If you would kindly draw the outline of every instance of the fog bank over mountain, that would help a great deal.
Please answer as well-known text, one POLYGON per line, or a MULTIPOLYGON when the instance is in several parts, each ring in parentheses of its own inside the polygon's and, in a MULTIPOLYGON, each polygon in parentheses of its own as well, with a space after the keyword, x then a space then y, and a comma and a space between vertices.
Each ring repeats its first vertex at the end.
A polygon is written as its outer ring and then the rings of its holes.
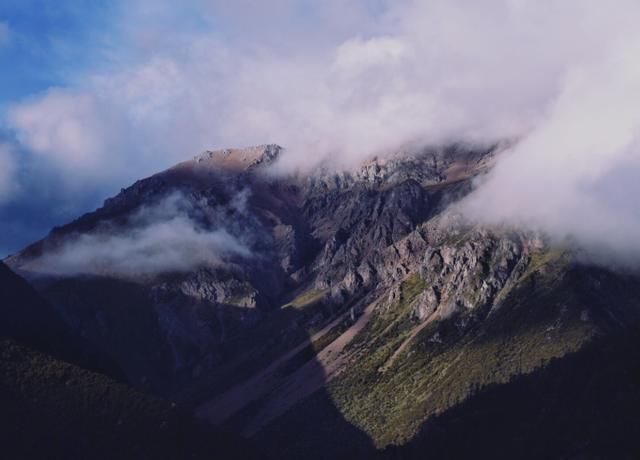
POLYGON ((542 122, 509 151, 463 207, 472 217, 491 223, 504 222, 542 229, 559 239, 567 238, 580 244, 600 258, 613 256, 616 260, 635 264, 640 253, 637 236, 640 231, 640 208, 638 204, 640 161, 640 68, 635 57, 640 49, 640 41, 636 39, 618 43, 606 61, 576 69, 567 76, 561 93, 542 122))
MULTIPOLYGON (((197 2, 206 26, 193 29, 177 22, 175 39, 150 40, 166 30, 153 22, 171 13, 170 5, 153 6, 143 1, 120 19, 125 41, 134 51, 117 48, 108 65, 84 71, 82 78, 18 104, 9 111, 8 120, 23 145, 56 167, 112 178, 133 165, 141 169, 147 163, 167 165, 204 148, 255 145, 273 140, 288 147, 291 167, 311 167, 327 157, 340 162, 359 161, 372 154, 394 150, 409 142, 435 144, 463 140, 495 140, 525 136, 545 119, 575 72, 605 65, 611 71, 622 41, 628 53, 633 52, 634 18, 639 7, 628 1, 605 8, 599 3, 575 1, 554 5, 500 0, 477 5, 471 2, 382 2, 380 8, 353 7, 352 20, 345 24, 338 3, 330 2, 302 14, 297 1, 279 2, 265 18, 270 27, 227 38, 216 21, 224 19, 241 26, 240 8, 220 2, 197 2), (293 24, 321 20, 308 33, 293 24), (336 31, 331 37, 316 35, 321 28, 336 31), (263 46, 262 40, 274 41, 274 47, 263 46), (143 30, 130 31, 133 25, 139 23, 143 30)), ((615 72, 602 72, 606 86, 606 74, 615 79, 615 72)))
POLYGON ((571 235, 597 245, 610 245, 608 239, 628 241, 637 230, 637 209, 627 197, 636 194, 631 172, 637 169, 637 64, 640 36, 635 23, 640 10, 638 3, 624 0, 608 6, 601 2, 572 0, 560 3, 495 0, 486 2, 410 1, 329 1, 313 5, 297 0, 281 0, 267 7, 259 2, 192 1, 185 5, 140 0, 120 5, 111 16, 113 38, 90 44, 98 62, 72 73, 65 82, 9 106, 4 121, 13 135, 11 148, 22 156, 18 166, 3 171, 2 183, 5 199, 32 200, 33 185, 49 182, 70 208, 82 190, 115 190, 203 150, 275 142, 288 147, 278 167, 283 171, 313 171, 320 163, 349 168, 372 155, 381 155, 414 146, 515 141, 515 146, 468 207, 470 215, 496 222, 527 223, 562 236, 571 235), (260 14, 246 16, 248 7, 260 14))

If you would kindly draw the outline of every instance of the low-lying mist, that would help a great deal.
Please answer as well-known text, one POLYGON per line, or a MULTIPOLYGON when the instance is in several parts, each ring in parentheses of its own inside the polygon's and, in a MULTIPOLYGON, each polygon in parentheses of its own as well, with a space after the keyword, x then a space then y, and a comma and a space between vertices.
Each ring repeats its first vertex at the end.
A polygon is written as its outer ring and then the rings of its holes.
POLYGON ((182 193, 175 192, 150 205, 141 207, 122 224, 101 224, 94 230, 88 233, 65 236, 61 244, 54 249, 46 251, 42 256, 29 262, 28 269, 35 273, 64 276, 69 275, 94 275, 136 277, 171 272, 186 272, 202 267, 215 267, 232 258, 252 258, 250 236, 230 229, 238 225, 229 219, 226 227, 224 219, 217 218, 212 226, 211 213, 217 213, 221 218, 231 207, 234 211, 244 212, 245 192, 223 209, 207 209, 206 204, 189 199, 182 193))

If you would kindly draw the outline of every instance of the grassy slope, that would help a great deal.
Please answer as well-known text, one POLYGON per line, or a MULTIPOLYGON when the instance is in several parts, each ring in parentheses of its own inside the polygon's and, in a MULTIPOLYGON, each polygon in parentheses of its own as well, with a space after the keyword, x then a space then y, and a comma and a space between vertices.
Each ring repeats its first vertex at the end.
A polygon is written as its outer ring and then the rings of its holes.
POLYGON ((464 311, 447 320, 434 322, 423 330, 385 372, 379 371, 410 330, 406 307, 420 290, 402 289, 412 294, 404 294, 392 313, 380 314, 365 333, 370 335, 360 345, 362 352, 358 361, 348 372, 329 384, 328 391, 339 411, 351 422, 369 435, 377 447, 404 443, 413 438, 424 420, 457 404, 488 385, 505 383, 518 374, 526 374, 546 365, 553 359, 576 351, 591 341, 598 332, 595 324, 582 316, 585 305, 579 297, 580 283, 568 277, 563 260, 533 267, 504 299, 501 307, 486 320, 481 320, 475 311, 464 311))
POLYGON ((530 374, 518 376, 506 385, 491 385, 461 404, 433 418, 423 425, 417 437, 407 445, 389 448, 378 454, 376 458, 390 460, 423 458, 436 459, 464 458, 527 459, 552 458, 577 459, 640 458, 640 359, 637 351, 640 346, 640 328, 634 327, 620 334, 599 339, 578 352, 552 362, 530 374))

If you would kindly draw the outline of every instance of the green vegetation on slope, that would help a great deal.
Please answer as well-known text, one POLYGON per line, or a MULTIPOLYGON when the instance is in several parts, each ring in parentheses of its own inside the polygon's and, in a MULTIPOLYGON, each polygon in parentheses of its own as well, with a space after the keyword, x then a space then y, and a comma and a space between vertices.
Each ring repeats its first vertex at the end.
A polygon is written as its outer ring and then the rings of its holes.
POLYGON ((411 325, 408 305, 424 286, 414 280, 403 283, 401 300, 388 310, 379 314, 366 330, 362 331, 363 337, 356 345, 358 358, 349 370, 328 385, 328 391, 337 407, 346 419, 370 435, 377 447, 405 443, 413 437, 425 419, 459 403, 486 385, 507 382, 515 375, 530 372, 556 358, 577 350, 591 339, 595 333, 592 324, 580 320, 580 304, 572 296, 572 287, 539 273, 532 278, 536 286, 528 285, 511 292, 485 325, 474 311, 463 311, 446 320, 434 322, 423 329, 383 374, 380 369, 406 337, 411 325))
POLYGON ((592 459, 615 458, 640 458, 640 418, 640 355, 636 352, 640 346, 640 328, 635 326, 614 335, 597 339, 578 352, 559 359, 552 360, 548 365, 529 374, 517 376, 507 384, 490 385, 462 403, 431 419, 422 426, 417 437, 405 446, 389 448, 372 457, 381 460, 431 459, 472 458, 539 459, 543 458, 592 459))
POLYGON ((326 290, 314 289, 313 288, 302 293, 285 305, 284 304, 282 308, 292 307, 300 309, 306 307, 315 303, 322 299, 322 298, 327 291, 326 290))
POLYGON ((375 341, 379 343, 386 342, 391 338, 395 341, 400 341, 410 330, 415 324, 410 317, 412 303, 416 298, 427 286, 425 282, 416 274, 412 274, 400 284, 400 292, 398 300, 382 308, 378 308, 372 321, 354 339, 350 346, 355 347, 375 341))

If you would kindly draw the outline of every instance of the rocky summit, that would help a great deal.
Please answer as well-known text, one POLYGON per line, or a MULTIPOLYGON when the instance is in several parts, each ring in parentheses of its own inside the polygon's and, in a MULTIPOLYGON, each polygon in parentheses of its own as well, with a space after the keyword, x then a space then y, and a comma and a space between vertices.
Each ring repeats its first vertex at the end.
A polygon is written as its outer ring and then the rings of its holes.
POLYGON ((396 458, 490 458, 632 458, 639 453, 640 363, 634 348, 640 341, 640 276, 587 264, 571 246, 554 243, 541 233, 529 229, 485 226, 464 219, 457 207, 495 162, 496 148, 476 149, 459 145, 403 151, 371 159, 347 171, 325 167, 311 173, 284 173, 277 168, 286 151, 275 144, 256 147, 206 152, 122 190, 100 208, 50 232, 48 236, 5 260, 9 267, 30 281, 74 344, 83 343, 111 369, 135 390, 173 401, 213 426, 246 438, 269 459, 396 458))

